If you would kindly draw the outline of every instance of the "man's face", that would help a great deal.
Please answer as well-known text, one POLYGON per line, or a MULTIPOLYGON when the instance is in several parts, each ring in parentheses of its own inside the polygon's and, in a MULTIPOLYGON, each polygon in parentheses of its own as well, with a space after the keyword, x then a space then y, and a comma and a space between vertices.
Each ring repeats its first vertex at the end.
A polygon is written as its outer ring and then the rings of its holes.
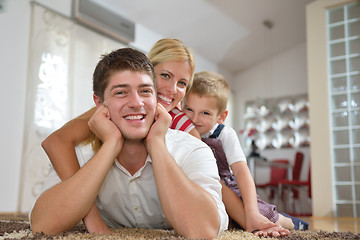
POLYGON ((120 71, 116 72, 111 76, 108 84, 104 92, 104 105, 108 107, 111 119, 120 130, 125 140, 139 140, 146 137, 153 122, 156 108, 156 95, 153 82, 150 76, 144 73, 127 70, 125 71, 120 71))

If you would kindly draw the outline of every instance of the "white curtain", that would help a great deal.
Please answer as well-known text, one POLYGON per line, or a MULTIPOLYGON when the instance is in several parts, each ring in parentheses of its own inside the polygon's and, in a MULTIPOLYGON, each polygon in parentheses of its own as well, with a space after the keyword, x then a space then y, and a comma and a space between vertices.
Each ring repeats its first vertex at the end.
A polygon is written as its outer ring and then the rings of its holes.
POLYGON ((26 112, 26 125, 24 129, 24 142, 22 158, 21 181, 19 200, 19 211, 24 212, 29 211, 35 199, 39 193, 44 179, 47 175, 49 167, 49 161, 40 144, 48 135, 68 121, 84 112, 94 105, 92 99, 92 73, 99 59, 100 55, 125 46, 125 45, 89 30, 58 14, 32 2, 32 13, 28 78, 26 112))

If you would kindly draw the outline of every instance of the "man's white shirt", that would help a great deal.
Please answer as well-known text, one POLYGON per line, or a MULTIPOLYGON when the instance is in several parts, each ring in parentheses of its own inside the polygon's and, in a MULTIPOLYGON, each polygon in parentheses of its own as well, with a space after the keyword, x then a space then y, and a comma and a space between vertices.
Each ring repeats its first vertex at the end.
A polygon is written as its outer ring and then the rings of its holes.
MULTIPOLYGON (((152 162, 150 156, 148 155, 144 166, 132 175, 116 160, 107 175, 97 196, 96 204, 102 217, 109 227, 119 227, 123 226, 141 228, 154 228, 167 229, 171 228, 162 210, 158 194, 152 167, 152 162)), ((211 150, 205 143, 185 132, 169 129, 166 135, 166 145, 169 152, 182 170, 189 179, 199 185, 211 195, 216 203, 220 220, 220 225, 219 234, 226 230, 228 225, 228 219, 222 199, 220 180, 215 159, 211 150)), ((94 153, 90 145, 76 146, 76 152, 79 163, 81 167, 89 160, 91 159, 94 153)), ((42 192, 50 188, 61 181, 53 168, 51 168, 49 175, 43 186, 42 192)))

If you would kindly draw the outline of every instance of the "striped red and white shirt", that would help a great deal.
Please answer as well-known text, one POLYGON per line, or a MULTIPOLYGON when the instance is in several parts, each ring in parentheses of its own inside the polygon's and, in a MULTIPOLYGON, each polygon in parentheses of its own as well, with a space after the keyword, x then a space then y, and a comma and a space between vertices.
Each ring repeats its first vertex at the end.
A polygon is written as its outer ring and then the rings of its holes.
POLYGON ((172 118, 172 123, 171 121, 170 129, 181 130, 179 131, 190 132, 193 128, 194 130, 195 126, 191 121, 185 114, 185 113, 181 111, 178 107, 176 107, 170 111, 169 112, 172 118))

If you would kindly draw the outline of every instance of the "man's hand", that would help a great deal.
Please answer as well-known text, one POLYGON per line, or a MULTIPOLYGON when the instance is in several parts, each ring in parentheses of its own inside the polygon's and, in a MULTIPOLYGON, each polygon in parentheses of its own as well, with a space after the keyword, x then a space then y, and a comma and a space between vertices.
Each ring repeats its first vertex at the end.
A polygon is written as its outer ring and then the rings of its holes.
POLYGON ((155 142, 156 139, 160 140, 165 141, 165 136, 171 122, 171 117, 170 115, 162 105, 158 103, 157 106, 155 116, 155 121, 151 127, 148 134, 146 138, 146 144, 148 151, 150 151, 149 146, 150 148, 151 143, 155 142))
POLYGON ((97 108, 96 112, 94 114, 90 119, 88 123, 91 130, 102 142, 111 141, 116 141, 118 142, 117 146, 118 146, 120 150, 124 141, 121 133, 117 126, 111 121, 109 109, 106 106, 102 105, 101 106, 97 108))

